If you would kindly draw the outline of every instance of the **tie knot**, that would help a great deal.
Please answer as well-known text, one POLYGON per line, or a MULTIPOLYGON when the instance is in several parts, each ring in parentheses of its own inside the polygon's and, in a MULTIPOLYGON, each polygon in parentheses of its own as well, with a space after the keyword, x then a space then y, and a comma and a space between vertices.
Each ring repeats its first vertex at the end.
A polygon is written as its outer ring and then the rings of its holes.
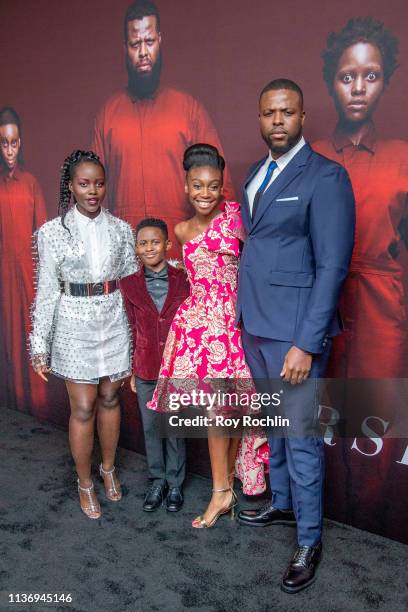
POLYGON ((277 162, 273 160, 271 161, 270 162, 268 166, 267 172, 272 171, 277 167, 277 162))
POLYGON ((271 178, 273 171, 277 168, 277 164, 276 161, 272 160, 268 165, 266 174, 258 190, 262 193, 264 191, 268 184, 271 178))

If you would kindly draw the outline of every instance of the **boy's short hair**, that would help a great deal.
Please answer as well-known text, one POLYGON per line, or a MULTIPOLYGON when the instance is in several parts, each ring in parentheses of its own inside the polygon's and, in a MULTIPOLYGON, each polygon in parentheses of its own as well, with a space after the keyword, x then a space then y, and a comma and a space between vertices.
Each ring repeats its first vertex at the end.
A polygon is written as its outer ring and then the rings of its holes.
POLYGON ((161 230, 164 236, 165 240, 168 240, 168 228, 166 222, 161 219, 151 217, 149 218, 145 218, 139 222, 136 228, 136 239, 137 241, 138 234, 141 229, 148 227, 153 227, 157 228, 161 230))

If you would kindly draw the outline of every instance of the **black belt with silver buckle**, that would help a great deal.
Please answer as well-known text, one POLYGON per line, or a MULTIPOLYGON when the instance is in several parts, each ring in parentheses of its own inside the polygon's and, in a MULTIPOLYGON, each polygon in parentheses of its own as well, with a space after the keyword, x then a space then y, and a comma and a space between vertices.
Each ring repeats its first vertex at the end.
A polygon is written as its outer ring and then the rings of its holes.
POLYGON ((85 283, 83 284, 79 283, 61 282, 62 292, 69 296, 78 297, 86 297, 106 295, 116 291, 119 287, 117 280, 112 280, 96 283, 85 283))

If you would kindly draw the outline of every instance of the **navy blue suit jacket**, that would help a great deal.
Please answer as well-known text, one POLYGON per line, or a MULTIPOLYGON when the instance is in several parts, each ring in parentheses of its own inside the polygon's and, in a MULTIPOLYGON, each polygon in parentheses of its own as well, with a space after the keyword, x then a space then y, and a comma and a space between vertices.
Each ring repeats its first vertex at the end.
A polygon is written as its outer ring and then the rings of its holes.
MULTIPOLYGON (((244 187, 242 215, 247 234, 240 263, 237 306, 237 323, 241 318, 249 334, 272 339, 292 342, 296 346, 312 353, 322 353, 329 337, 337 334, 341 328, 337 308, 341 286, 347 275, 354 241, 355 205, 352 187, 346 170, 340 165, 314 152, 306 143, 262 195, 254 220, 251 219, 246 191, 244 187)), ((252 165, 246 180, 245 188, 264 162, 265 158, 252 165)))

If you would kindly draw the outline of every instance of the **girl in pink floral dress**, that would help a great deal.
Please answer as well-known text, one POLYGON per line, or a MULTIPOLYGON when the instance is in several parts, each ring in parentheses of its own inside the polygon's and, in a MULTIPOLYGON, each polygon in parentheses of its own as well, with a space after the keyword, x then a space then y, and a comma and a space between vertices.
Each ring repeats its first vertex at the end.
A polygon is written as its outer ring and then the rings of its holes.
MULTIPOLYGON (((186 172, 186 191, 196 214, 190 219, 177 225, 175 229, 176 236, 183 248, 183 258, 191 286, 190 295, 180 307, 173 321, 167 340, 163 356, 158 383, 149 408, 162 412, 170 411, 169 396, 173 392, 176 378, 195 389, 207 384, 208 380, 231 379, 252 390, 251 376, 245 361, 240 331, 234 324, 238 265, 239 259, 239 241, 245 239, 238 203, 226 202, 220 207, 222 197, 224 160, 215 147, 203 144, 195 144, 187 149, 184 156, 183 166, 186 172)), ((213 482, 213 493, 210 503, 203 515, 196 518, 192 524, 195 528, 212 527, 221 515, 233 510, 236 500, 232 486, 235 463, 239 438, 211 435, 210 427, 208 440, 213 482)), ((255 488, 264 489, 263 469, 259 469, 259 483, 255 483, 255 488)))

